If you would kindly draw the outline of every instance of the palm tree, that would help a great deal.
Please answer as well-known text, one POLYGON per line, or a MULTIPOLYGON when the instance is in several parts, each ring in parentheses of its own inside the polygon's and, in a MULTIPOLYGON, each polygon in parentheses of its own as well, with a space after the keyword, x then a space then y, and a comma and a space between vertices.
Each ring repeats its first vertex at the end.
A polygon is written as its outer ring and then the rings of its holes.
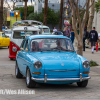
POLYGON ((43 24, 46 25, 47 25, 47 12, 48 4, 48 0, 45 0, 44 11, 44 20, 43 24))
POLYGON ((24 9, 24 20, 26 20, 27 14, 27 4, 28 0, 24 0, 25 4, 24 9))
POLYGON ((2 31, 3 19, 3 0, 1 0, 0 4, 1 2, 0 7, 0 31, 2 31))
POLYGON ((62 28, 62 20, 63 8, 63 0, 61 0, 60 9, 60 14, 59 27, 60 31, 62 28))

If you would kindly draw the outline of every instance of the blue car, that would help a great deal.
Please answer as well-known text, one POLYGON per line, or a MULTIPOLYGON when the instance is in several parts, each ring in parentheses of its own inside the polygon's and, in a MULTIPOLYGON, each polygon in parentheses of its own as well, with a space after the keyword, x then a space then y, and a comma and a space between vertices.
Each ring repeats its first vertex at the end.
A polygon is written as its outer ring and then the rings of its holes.
POLYGON ((22 78, 24 75, 26 78, 26 84, 28 88, 30 88, 35 87, 36 83, 40 83, 55 84, 67 84, 76 82, 79 87, 86 87, 88 83, 88 79, 90 79, 89 73, 90 69, 90 64, 88 60, 81 56, 77 54, 76 53, 70 39, 64 36, 54 35, 35 35, 27 37, 26 37, 23 41, 20 47, 20 51, 17 52, 16 61, 15 72, 16 78, 22 78))

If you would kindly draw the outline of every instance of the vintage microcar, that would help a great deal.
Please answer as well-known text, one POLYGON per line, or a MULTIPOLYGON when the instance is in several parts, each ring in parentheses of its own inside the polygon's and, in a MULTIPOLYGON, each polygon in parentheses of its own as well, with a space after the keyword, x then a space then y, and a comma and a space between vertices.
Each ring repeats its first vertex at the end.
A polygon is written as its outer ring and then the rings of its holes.
POLYGON ((0 32, 0 47, 8 47, 9 49, 10 39, 10 38, 5 35, 4 32, 0 32))
POLYGON ((9 53, 9 57, 12 61, 12 59, 16 59, 16 55, 17 51, 21 50, 20 49, 20 46, 24 38, 28 36, 33 35, 39 34, 40 29, 36 28, 35 28, 32 26, 14 26, 12 30, 12 33, 10 39, 9 53))
POLYGON ((90 65, 89 61, 85 58, 77 54, 76 53, 70 39, 64 36, 54 35, 36 35, 34 36, 30 36, 25 38, 22 43, 20 49, 21 50, 17 52, 16 60, 15 71, 16 78, 22 78, 22 76, 25 76, 26 78, 26 84, 28 88, 35 87, 36 83, 40 83, 57 84, 67 84, 76 82, 79 87, 86 87, 88 83, 88 79, 90 79, 89 73, 90 69, 90 65))

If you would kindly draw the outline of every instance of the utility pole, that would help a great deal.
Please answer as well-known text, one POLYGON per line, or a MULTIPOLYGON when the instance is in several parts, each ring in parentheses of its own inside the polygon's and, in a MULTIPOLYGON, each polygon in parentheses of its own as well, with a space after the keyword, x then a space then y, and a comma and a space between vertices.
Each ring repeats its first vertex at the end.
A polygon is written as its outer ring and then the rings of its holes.
POLYGON ((2 31, 3 19, 3 0, 0 0, 0 31, 2 31))
POLYGON ((47 25, 47 14, 48 4, 48 0, 45 0, 44 11, 44 19, 43 24, 46 25, 47 25))
POLYGON ((60 9, 60 16, 59 27, 60 31, 62 28, 62 20, 63 8, 63 0, 61 0, 60 9))

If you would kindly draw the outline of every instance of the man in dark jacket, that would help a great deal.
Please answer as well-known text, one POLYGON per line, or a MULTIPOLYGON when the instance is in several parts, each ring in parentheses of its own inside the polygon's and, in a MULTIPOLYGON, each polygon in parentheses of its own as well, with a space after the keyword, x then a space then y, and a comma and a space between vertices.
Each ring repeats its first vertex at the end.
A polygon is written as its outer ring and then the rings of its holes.
POLYGON ((94 50, 95 42, 97 42, 98 38, 98 34, 96 30, 95 32, 95 27, 92 27, 94 28, 90 31, 89 36, 89 37, 91 44, 92 53, 95 53, 93 52, 94 50))

